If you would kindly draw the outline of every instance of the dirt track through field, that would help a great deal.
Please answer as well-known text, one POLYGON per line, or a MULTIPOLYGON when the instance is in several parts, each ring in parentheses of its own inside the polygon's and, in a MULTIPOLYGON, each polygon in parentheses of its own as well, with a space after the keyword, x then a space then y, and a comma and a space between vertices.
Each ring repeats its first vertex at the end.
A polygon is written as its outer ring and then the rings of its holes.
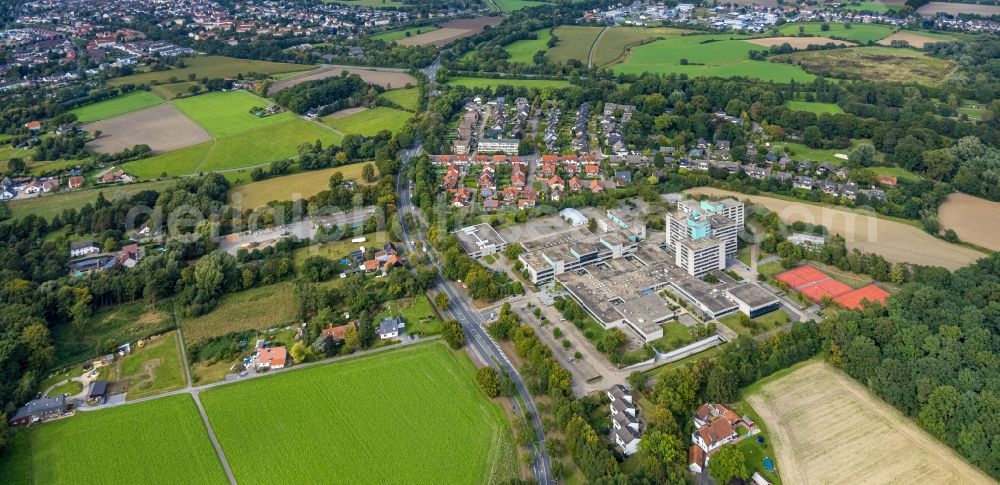
POLYGON ((904 32, 897 32, 879 41, 876 44, 888 46, 894 41, 906 41, 909 46, 916 48, 923 48, 925 44, 939 42, 947 42, 947 40, 938 39, 925 36, 914 33, 904 32))
POLYGON ((354 108, 349 108, 340 110, 333 113, 329 115, 329 118, 335 119, 339 119, 347 117, 351 115, 366 111, 369 108, 365 107, 356 107, 354 108))
POLYGON ((335 65, 327 65, 297 76, 273 83, 268 90, 269 96, 307 81, 318 80, 339 76, 344 71, 358 75, 365 82, 381 86, 385 88, 402 88, 408 84, 416 86, 417 82, 413 76, 402 70, 386 70, 335 65))
POLYGON ((763 385, 760 391, 746 397, 747 401, 759 415, 769 430, 776 455, 776 466, 783 482, 793 484, 832 484, 885 483, 986 484, 995 482, 947 447, 917 427, 913 422, 869 392, 857 382, 822 361, 813 361, 780 378, 763 385))
POLYGON ((83 125, 82 129, 92 134, 99 130, 103 133, 100 138, 88 143, 89 147, 100 153, 116 153, 139 144, 147 144, 154 152, 161 153, 213 140, 210 134, 197 124, 185 116, 170 103, 129 113, 109 119, 83 125))
POLYGON ((917 227, 902 223, 846 210, 823 207, 816 205, 764 196, 753 196, 715 188, 702 187, 685 191, 690 194, 705 194, 714 197, 732 197, 761 205, 774 212, 786 223, 798 221, 822 225, 832 232, 842 235, 846 240, 848 249, 856 248, 863 252, 872 252, 881 255, 889 261, 938 266, 953 270, 970 264, 986 255, 978 251, 933 237, 917 227))
POLYGON ((939 209, 939 218, 943 228, 955 230, 960 239, 994 251, 1000 251, 1000 203, 960 193, 951 193, 939 209))
POLYGON ((838 45, 856 45, 856 43, 823 37, 774 37, 754 39, 748 39, 745 41, 758 45, 767 47, 774 46, 778 46, 787 43, 794 49, 804 49, 812 45, 822 46, 831 43, 838 45))

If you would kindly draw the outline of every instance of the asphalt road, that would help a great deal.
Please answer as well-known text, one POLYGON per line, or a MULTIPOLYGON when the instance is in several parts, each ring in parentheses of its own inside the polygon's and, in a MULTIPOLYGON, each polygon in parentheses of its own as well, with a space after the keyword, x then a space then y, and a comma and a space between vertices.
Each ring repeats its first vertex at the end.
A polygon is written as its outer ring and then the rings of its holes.
MULTIPOLYGON (((443 291, 449 296, 450 302, 448 313, 462 325, 468 344, 479 357, 481 361, 495 368, 501 368, 508 374, 525 407, 536 433, 536 443, 532 445, 533 462, 532 469, 536 480, 543 485, 549 485, 554 483, 551 472, 551 460, 547 453, 545 439, 540 418, 531 396, 522 378, 496 342, 489 336, 483 327, 484 319, 474 308, 466 293, 456 288, 440 275, 440 266, 432 254, 428 253, 430 262, 438 271, 438 277, 435 282, 436 290, 443 291)), ((406 247, 412 249, 414 240, 421 241, 424 247, 429 247, 418 230, 411 234, 404 216, 413 209, 409 183, 404 183, 404 177, 397 177, 397 192, 399 196, 399 206, 398 211, 406 247)), ((404 152, 401 158, 402 163, 401 174, 407 169, 408 161, 421 153, 423 147, 419 145, 404 152)), ((519 413, 525 413, 520 401, 511 396, 511 403, 519 413)))

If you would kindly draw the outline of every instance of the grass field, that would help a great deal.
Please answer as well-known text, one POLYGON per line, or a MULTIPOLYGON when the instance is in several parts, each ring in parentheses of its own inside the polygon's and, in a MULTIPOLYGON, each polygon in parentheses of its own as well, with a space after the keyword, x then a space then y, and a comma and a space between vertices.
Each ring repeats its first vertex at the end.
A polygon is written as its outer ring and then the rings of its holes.
POLYGON ((292 293, 293 284, 285 282, 262 287, 258 287, 224 296, 216 307, 210 313, 194 318, 184 318, 181 322, 181 327, 185 341, 192 344, 229 333, 253 329, 260 330, 286 325, 295 319, 295 305, 292 293))
POLYGON ((329 190, 328 181, 333 174, 338 172, 343 174, 345 180, 355 180, 362 184, 362 168, 368 161, 339 167, 298 173, 249 183, 235 187, 230 192, 231 205, 242 210, 264 206, 272 200, 284 201, 289 200, 306 199, 324 190, 329 190))
POLYGON ((461 86, 472 89, 491 88, 502 85, 517 87, 535 88, 539 89, 548 88, 553 88, 558 89, 570 86, 569 82, 564 80, 523 79, 501 79, 485 78, 463 77, 455 77, 449 79, 446 84, 454 86, 461 86))
POLYGON ((279 63, 275 62, 241 59, 223 56, 197 56, 184 59, 185 67, 163 71, 141 73, 113 79, 109 82, 114 85, 135 84, 149 84, 155 81, 161 83, 183 82, 188 81, 189 75, 194 74, 196 78, 200 79, 204 77, 212 78, 235 77, 239 74, 246 74, 250 72, 269 74, 309 70, 315 66, 303 64, 279 63))
POLYGON ((123 164, 121 168, 127 172, 144 180, 152 180, 164 175, 178 175, 196 173, 199 166, 212 149, 216 142, 211 141, 157 155, 144 159, 123 164))
POLYGON ((153 93, 141 90, 135 90, 126 94, 71 110, 70 113, 76 114, 78 122, 84 123, 101 120, 138 110, 158 105, 164 102, 160 97, 153 93))
POLYGON ((252 107, 265 107, 271 105, 269 101, 245 91, 232 91, 228 92, 213 92, 173 101, 173 105, 188 117, 200 125, 214 137, 221 138, 249 130, 277 124, 296 117, 292 112, 285 112, 270 116, 258 117, 249 112, 252 107))
POLYGON ((532 0, 492 0, 500 9, 503 12, 507 13, 522 9, 541 5, 545 5, 548 3, 532 0))
POLYGON ((916 181, 920 181, 920 176, 912 172, 900 167, 894 167, 874 166, 867 169, 878 175, 894 176, 901 180, 916 181))
POLYGON ((394 103, 404 109, 411 111, 416 111, 418 107, 419 97, 419 93, 418 88, 403 88, 399 89, 394 89, 381 94, 379 97, 394 103))
POLYGON ((127 400, 133 400, 183 388, 186 384, 175 331, 171 331, 160 335, 145 344, 141 349, 134 346, 132 353, 119 360, 114 366, 116 373, 115 380, 129 380, 127 395, 127 400))
POLYGON ((640 74, 646 72, 686 74, 692 76, 742 77, 755 78, 766 81, 787 82, 791 80, 798 82, 810 82, 816 77, 804 71, 798 66, 748 60, 749 51, 762 50, 762 47, 740 40, 729 40, 729 36, 714 35, 710 36, 690 36, 670 38, 635 47, 623 63, 613 66, 616 73, 640 74))
POLYGON ((829 30, 822 31, 823 22, 795 22, 784 24, 779 28, 779 32, 784 35, 799 35, 800 31, 805 34, 816 36, 833 37, 863 44, 877 41, 890 35, 894 29, 890 26, 881 24, 871 24, 857 23, 851 24, 849 29, 844 23, 829 23, 829 30))
POLYGON ((553 47, 547 51, 546 56, 550 60, 558 62, 566 62, 572 59, 576 59, 586 64, 589 56, 590 50, 602 29, 601 27, 578 26, 564 26, 557 27, 554 31, 554 35, 558 38, 558 43, 553 47))
POLYGON ((94 203, 97 199, 99 193, 103 192, 105 197, 110 200, 120 196, 130 196, 144 190, 161 190, 174 182, 168 181, 159 181, 146 183, 136 183, 112 187, 97 188, 69 191, 32 198, 8 201, 8 206, 16 218, 20 218, 29 214, 33 214, 50 219, 64 210, 70 208, 74 208, 78 210, 87 203, 94 203))
POLYGON ((666 28, 612 27, 601 37, 594 49, 593 63, 597 67, 604 67, 619 62, 625 58, 628 49, 639 44, 658 38, 676 37, 683 31, 678 29, 666 28))
POLYGON ((504 47, 510 55, 509 61, 513 62, 518 62, 528 64, 533 64, 533 57, 539 51, 546 51, 548 48, 547 44, 551 38, 551 29, 542 29, 534 32, 538 37, 535 39, 529 39, 516 41, 504 47))
POLYGON ((83 391, 83 384, 77 381, 70 381, 66 383, 56 387, 47 393, 47 397, 53 397, 65 394, 72 396, 76 395, 83 391))
POLYGON ((848 4, 841 7, 845 10, 858 11, 865 11, 875 13, 884 13, 901 8, 898 6, 888 5, 878 0, 864 0, 854 4, 848 4))
POLYGON ((782 309, 777 310, 752 319, 753 324, 753 328, 742 325, 740 321, 743 314, 738 312, 719 319, 719 321, 734 331, 742 335, 754 335, 772 330, 782 325, 786 324, 789 320, 789 315, 782 309))
POLYGON ((838 154, 845 155, 849 154, 851 148, 833 149, 811 148, 801 143, 795 143, 785 142, 780 144, 786 149, 795 160, 805 160, 813 162, 826 162, 838 167, 845 164, 849 161, 843 158, 837 157, 838 154))
POLYGON ((818 115, 826 113, 829 114, 836 114, 843 113, 843 111, 839 106, 834 103, 798 101, 791 100, 785 102, 785 106, 786 106, 793 110, 811 112, 818 115))
POLYGON ((0 460, 0 483, 63 484, 104 484, 117 477, 131 484, 158 484, 166 482, 192 484, 226 484, 226 476, 211 444, 192 397, 188 395, 178 395, 143 403, 90 412, 79 412, 72 418, 49 423, 19 432, 11 453, 22 462, 10 468, 0 460))
POLYGON ((820 360, 812 360, 753 385, 745 393, 746 401, 769 428, 771 443, 776 453, 776 466, 783 482, 792 484, 807 483, 995 483, 980 471, 967 463, 952 450, 928 435, 913 422, 867 391, 862 385, 820 360))
POLYGON ((431 343, 212 389, 201 394, 204 406, 238 481, 248 484, 266 476, 294 478, 300 482, 353 483, 502 483, 514 477, 517 468, 510 428, 500 408, 483 397, 474 384, 474 367, 464 354, 453 352, 440 343, 431 343), (281 452, 281 459, 261 459, 261 443, 281 452))
POLYGON ((432 335, 440 334, 442 330, 442 323, 427 296, 420 295, 416 297, 392 301, 383 305, 384 309, 376 316, 375 321, 379 321, 383 318, 401 314, 405 322, 407 334, 416 334, 422 337, 432 335))
POLYGON ((875 46, 854 48, 811 51, 803 51, 772 57, 777 61, 789 61, 811 73, 830 77, 859 78, 877 82, 881 81, 926 84, 937 84, 944 80, 955 68, 955 64, 948 60, 932 58, 914 50, 875 46))
POLYGON ((761 195, 747 195, 715 188, 701 187, 684 192, 695 194, 705 194, 715 197, 733 197, 763 206, 774 212, 786 223, 797 221, 823 225, 832 233, 840 234, 845 237, 848 250, 856 248, 863 252, 873 252, 881 255, 891 262, 903 262, 944 267, 951 270, 970 264, 985 256, 981 252, 933 237, 917 226, 845 209, 829 207, 786 199, 761 195))
POLYGON ((403 127, 412 115, 412 113, 392 108, 381 106, 366 110, 341 118, 325 117, 323 123, 338 131, 348 134, 357 134, 365 136, 372 136, 384 130, 396 132, 403 127))
POLYGON ((320 0, 324 3, 337 3, 354 6, 375 8, 396 7, 403 7, 407 5, 401 1, 395 0, 320 0))
POLYGON ((164 99, 171 100, 181 96, 190 94, 190 87, 200 83, 192 81, 185 81, 171 84, 161 84, 153 86, 150 86, 151 91, 155 93, 164 99))
POLYGON ((55 368, 96 357, 111 347, 160 333, 173 326, 170 301, 164 301, 151 308, 143 302, 128 304, 100 311, 91 316, 82 334, 78 333, 69 323, 56 324, 51 330, 56 349, 56 357, 55 368))
POLYGON ((408 37, 436 30, 439 29, 435 26, 431 25, 427 26, 416 27, 400 30, 395 30, 384 32, 373 36, 370 38, 390 42, 402 39, 408 37))

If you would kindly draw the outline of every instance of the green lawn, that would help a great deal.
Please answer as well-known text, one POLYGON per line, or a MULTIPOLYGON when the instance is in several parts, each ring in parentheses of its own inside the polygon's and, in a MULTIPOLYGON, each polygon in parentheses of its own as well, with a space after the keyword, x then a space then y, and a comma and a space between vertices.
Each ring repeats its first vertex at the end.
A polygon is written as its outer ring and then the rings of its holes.
POLYGON ((231 333, 254 329, 261 330, 286 325, 294 322, 296 314, 292 283, 285 282, 266 286, 253 288, 224 296, 216 307, 210 313, 194 318, 182 318, 181 326, 184 339, 189 345, 231 333))
MULTIPOLYGON (((982 116, 985 112, 985 107, 983 104, 976 102, 967 100, 963 100, 957 110, 960 115, 965 114, 971 121, 977 121, 981 120, 982 116)), ((0 152, 2 152, 1 148, 0 152)), ((2 159, 1 155, 0 159, 2 159)))
POLYGON ((350 240, 360 236, 354 236, 338 241, 304 247, 294 250, 293 254, 293 258, 296 268, 299 268, 306 259, 312 256, 321 256, 336 261, 338 261, 348 256, 350 252, 358 250, 362 246, 368 248, 377 246, 381 247, 384 243, 389 241, 386 231, 379 231, 363 235, 367 240, 363 243, 355 243, 350 240))
POLYGON ((35 214, 46 219, 50 219, 68 208, 74 208, 78 210, 87 203, 94 203, 97 199, 99 193, 103 192, 106 198, 110 200, 120 196, 130 196, 144 190, 161 190, 173 183, 172 181, 158 181, 146 183, 136 183, 118 186, 68 191, 34 198, 8 201, 8 206, 16 218, 20 218, 30 214, 35 214))
POLYGON ((523 79, 512 79, 508 78, 502 79, 485 78, 463 77, 455 77, 449 79, 446 84, 454 86, 461 86, 472 89, 491 88, 502 85, 517 87, 522 87, 542 89, 545 88, 564 88, 570 86, 569 82, 564 80, 523 79))
POLYGON ((200 83, 190 81, 176 83, 155 85, 150 87, 152 92, 167 100, 171 100, 181 96, 190 94, 189 88, 200 83))
POLYGON ((440 343, 430 343, 211 389, 202 393, 202 401, 238 482, 245 483, 260 481, 262 477, 280 477, 304 483, 437 483, 462 484, 507 482, 515 476, 518 467, 510 427, 499 407, 482 396, 474 382, 474 367, 463 352, 453 352, 440 343), (262 453, 261 444, 280 452, 279 460, 262 453))
POLYGON ((830 23, 827 31, 822 30, 823 22, 796 22, 782 25, 778 31, 783 35, 796 36, 800 34, 800 26, 802 33, 815 36, 838 38, 862 44, 877 41, 890 35, 893 31, 892 26, 881 24, 871 24, 857 23, 851 24, 849 29, 844 23, 830 23))
POLYGON ((648 72, 685 74, 689 76, 722 77, 744 77, 761 79, 765 81, 786 82, 793 80, 797 82, 810 82, 816 77, 793 65, 749 60, 748 56, 751 51, 762 50, 761 46, 740 40, 729 40, 729 36, 717 35, 700 36, 670 37, 669 38, 634 47, 625 61, 613 68, 616 73, 637 74, 648 72))
MULTIPOLYGON (((772 279, 776 275, 784 271, 784 269, 781 265, 780 261, 773 261, 768 263, 760 264, 757 267, 758 273, 772 279)), ((759 258, 763 259, 765 257, 763 255, 759 255, 759 258)))
POLYGON ((695 337, 691 333, 689 328, 678 322, 670 322, 663 325, 663 337, 649 343, 660 352, 667 352, 684 346, 695 341, 695 337))
POLYGON ((283 63, 244 59, 222 56, 207 55, 182 58, 186 67, 175 69, 135 74, 110 80, 111 85, 163 83, 186 82, 193 73, 198 80, 207 77, 211 79, 216 78, 235 77, 239 74, 247 74, 251 72, 270 74, 310 70, 316 66, 304 64, 283 63))
POLYGON ((874 167, 870 167, 867 169, 878 175, 894 176, 900 179, 911 181, 919 181, 921 177, 916 174, 900 167, 889 167, 878 166, 874 167))
POLYGON ((776 466, 781 466, 777 462, 776 456, 771 443, 772 436, 760 417, 745 401, 741 401, 730 408, 740 416, 749 416, 761 431, 758 435, 741 441, 735 445, 743 454, 747 467, 751 474, 758 471, 766 480, 775 485, 782 485, 778 472, 767 472, 764 466, 764 458, 769 456, 776 466), (758 437, 763 437, 764 443, 758 443, 758 437))
POLYGON ((56 349, 56 357, 55 368, 93 358, 108 352, 118 345, 161 333, 174 326, 170 301, 164 301, 151 308, 143 302, 128 304, 103 310, 92 315, 81 333, 68 322, 56 324, 52 328, 52 334, 56 349))
POLYGON ((419 92, 418 88, 401 88, 388 91, 380 95, 380 98, 387 100, 395 104, 404 109, 411 111, 416 111, 418 107, 419 97, 419 92))
POLYGON ((813 102, 789 100, 785 102, 785 106, 796 111, 804 111, 814 113, 818 115, 826 113, 831 114, 836 114, 843 113, 843 111, 839 106, 834 103, 813 102))
POLYGON ((387 31, 373 36, 370 38, 390 42, 400 40, 409 37, 415 36, 419 34, 430 32, 438 29, 438 27, 431 25, 427 26, 413 27, 408 29, 387 31))
POLYGON ((146 343, 143 348, 133 347, 133 352, 122 359, 119 364, 120 372, 118 376, 119 380, 129 380, 129 387, 127 393, 127 399, 133 400, 183 388, 186 384, 176 334, 172 331, 158 336, 153 340, 146 343))
POLYGON ((537 35, 537 39, 518 40, 504 47, 510 55, 509 61, 514 62, 519 62, 529 64, 533 64, 533 57, 539 51, 546 51, 548 48, 547 44, 551 38, 551 29, 543 29, 533 32, 537 35))
POLYGON ((718 320, 734 331, 742 335, 754 335, 772 330, 782 325, 786 324, 789 320, 789 315, 782 308, 778 310, 753 318, 749 327, 741 323, 741 318, 744 314, 739 312, 728 315, 718 320))
POLYGON ((830 163, 835 166, 845 165, 848 160, 834 156, 840 154, 846 155, 850 153, 851 148, 834 149, 814 149, 800 143, 782 143, 787 152, 794 152, 789 156, 795 160, 807 160, 813 162, 825 162, 830 163))
POLYGON ((412 113, 392 108, 380 106, 362 111, 342 118, 324 117, 323 123, 341 132, 348 134, 357 134, 365 136, 372 136, 384 130, 396 132, 402 128, 412 115, 412 113))
POLYGON ((99 411, 79 412, 72 418, 53 422, 19 432, 12 449, 4 453, 19 458, 20 463, 8 467, 7 458, 0 458, 0 483, 63 484, 86 485, 122 481, 131 484, 161 484, 165 482, 191 484, 223 484, 228 481, 190 395, 178 395, 132 405, 117 407, 99 411))
POLYGON ((76 115, 79 122, 84 123, 106 119, 142 109, 162 104, 163 100, 155 94, 139 89, 113 98, 74 109, 69 112, 76 115))
POLYGON ((382 318, 400 314, 405 321, 407 334, 416 334, 420 336, 424 336, 440 334, 442 330, 442 322, 427 296, 421 295, 417 297, 391 301, 383 305, 384 309, 376 316, 375 321, 379 322, 382 318))
POLYGON ((56 387, 46 394, 50 397, 58 396, 64 394, 68 394, 73 397, 83 391, 83 384, 77 381, 70 381, 66 383, 56 387))
POLYGON ((368 184, 362 180, 362 172, 363 166, 372 162, 361 162, 339 167, 304 172, 252 182, 234 187, 230 192, 231 205, 240 209, 255 208, 264 206, 269 202, 275 200, 281 201, 302 199, 311 197, 322 191, 329 189, 329 179, 335 173, 342 173, 345 180, 353 180, 364 185, 368 184))
POLYGON ((595 46, 593 62, 595 67, 604 67, 622 61, 628 50, 633 46, 659 38, 678 37, 684 30, 669 28, 657 28, 625 27, 619 26, 608 29, 600 39, 595 46))
POLYGON ((275 115, 263 117, 258 117, 249 112, 251 108, 270 106, 271 102, 245 91, 230 91, 228 92, 213 92, 172 101, 173 105, 215 137, 220 138, 244 132, 250 130, 277 124, 296 117, 292 112, 285 112, 275 115))
POLYGON ((339 143, 343 137, 319 124, 297 117, 293 117, 283 122, 243 132, 239 134, 220 139, 197 168, 197 172, 205 172, 248 167, 286 158, 294 158, 298 156, 298 147, 304 143, 315 143, 318 139, 326 146, 339 143))

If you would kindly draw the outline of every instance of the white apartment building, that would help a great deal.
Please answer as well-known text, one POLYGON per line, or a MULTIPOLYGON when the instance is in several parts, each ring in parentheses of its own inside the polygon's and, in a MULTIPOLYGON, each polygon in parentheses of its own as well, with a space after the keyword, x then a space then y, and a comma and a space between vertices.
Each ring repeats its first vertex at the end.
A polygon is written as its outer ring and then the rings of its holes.
POLYGON ((502 152, 509 155, 517 155, 520 141, 516 139, 481 139, 478 143, 477 151, 480 153, 491 153, 502 152))
POLYGON ((690 274, 699 277, 713 270, 725 269, 727 260, 735 258, 738 247, 737 236, 744 224, 745 214, 744 204, 734 199, 724 199, 719 201, 705 201, 685 200, 678 203, 678 210, 666 216, 666 243, 668 250, 674 252, 677 265, 685 269, 690 274))

